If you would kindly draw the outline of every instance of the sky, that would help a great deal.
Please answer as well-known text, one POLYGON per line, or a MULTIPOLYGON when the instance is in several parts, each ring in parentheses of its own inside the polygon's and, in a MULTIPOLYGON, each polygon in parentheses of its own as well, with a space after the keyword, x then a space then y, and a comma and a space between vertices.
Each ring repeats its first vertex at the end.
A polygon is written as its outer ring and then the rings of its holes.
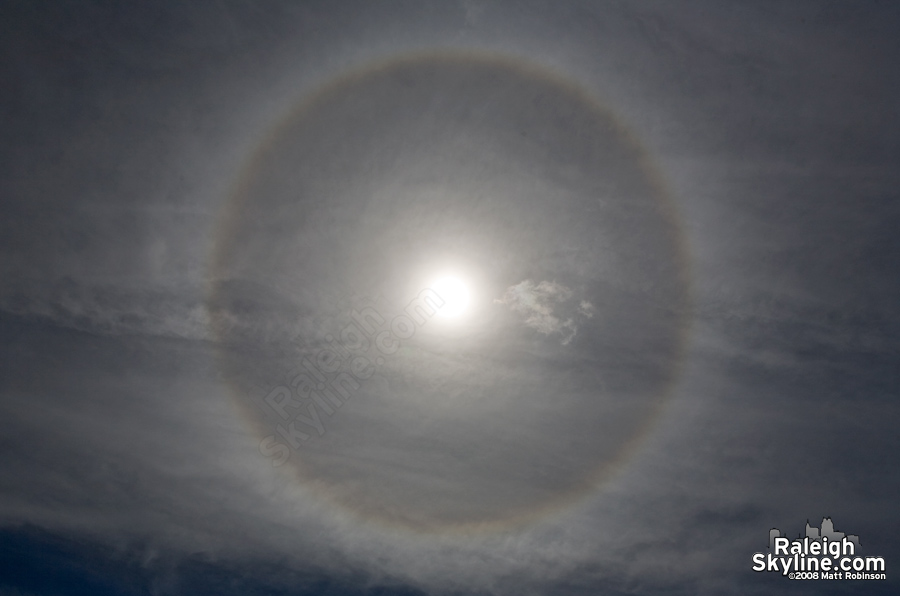
POLYGON ((889 594, 898 592, 900 454, 900 238, 900 71, 899 10, 890 2, 601 2, 575 1, 218 2, 6 2, 0 9, 0 280, 0 596, 147 595, 457 596, 675 594, 889 594), (770 529, 794 540, 825 520, 857 539, 860 556, 884 559, 886 579, 790 579, 778 571, 754 571, 754 553, 771 554, 770 529))

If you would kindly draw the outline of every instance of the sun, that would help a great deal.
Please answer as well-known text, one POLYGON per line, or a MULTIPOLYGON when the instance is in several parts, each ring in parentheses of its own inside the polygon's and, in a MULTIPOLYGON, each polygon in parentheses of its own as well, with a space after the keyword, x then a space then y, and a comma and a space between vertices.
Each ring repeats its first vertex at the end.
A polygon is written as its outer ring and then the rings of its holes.
POLYGON ((457 277, 448 275, 440 277, 430 284, 430 288, 441 297, 444 303, 437 311, 437 315, 443 318, 457 318, 461 316, 468 310, 471 297, 469 287, 464 281, 457 277))

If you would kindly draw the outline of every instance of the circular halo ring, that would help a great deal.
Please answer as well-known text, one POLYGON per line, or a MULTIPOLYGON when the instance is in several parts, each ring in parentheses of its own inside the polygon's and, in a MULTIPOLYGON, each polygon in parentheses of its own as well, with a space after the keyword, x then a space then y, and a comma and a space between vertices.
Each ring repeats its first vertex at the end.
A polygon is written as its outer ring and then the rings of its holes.
MULTIPOLYGON (((302 131, 321 108, 335 98, 346 97, 373 81, 404 75, 405 71, 422 67, 467 67, 504 73, 564 95, 607 127, 607 134, 630 155, 652 198, 652 209, 666 238, 671 292, 668 308, 677 314, 673 337, 667 340, 666 357, 644 415, 615 449, 615 456, 601 460, 566 489, 504 514, 461 519, 411 520, 368 506, 362 507, 334 492, 333 479, 320 476, 320 469, 294 454, 287 467, 303 484, 344 511, 388 527, 431 533, 446 533, 497 530, 530 523, 585 499, 629 459, 654 425, 679 376, 689 337, 691 304, 689 250, 675 207, 658 171, 645 150, 619 119, 581 86, 545 68, 506 56, 466 52, 430 52, 403 55, 369 64, 340 75, 310 93, 270 129, 241 171, 216 227, 210 258, 207 304, 219 362, 241 416, 260 438, 272 435, 272 424, 259 415, 260 396, 270 391, 284 374, 283 366, 261 366, 251 374, 236 364, 243 339, 229 309, 234 303, 230 283, 242 254, 242 242, 247 236, 247 212, 253 210, 254 191, 260 187, 260 179, 272 170, 266 164, 276 156, 287 133, 302 131)), ((420 345, 404 346, 409 357, 420 357, 428 350, 420 345)))

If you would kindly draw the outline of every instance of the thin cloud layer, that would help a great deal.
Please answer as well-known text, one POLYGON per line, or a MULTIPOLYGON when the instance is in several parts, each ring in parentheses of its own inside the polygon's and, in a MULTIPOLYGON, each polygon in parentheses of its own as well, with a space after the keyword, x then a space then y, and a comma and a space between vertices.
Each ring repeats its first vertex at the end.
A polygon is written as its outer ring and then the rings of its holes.
POLYGON ((899 593, 896 495, 900 494, 899 238, 900 88, 900 11, 895 4, 695 2, 494 1, 122 3, 0 4, 0 130, 0 530, 0 594, 13 596, 234 595, 428 596, 899 593), (297 373, 332 348, 344 358, 329 379, 354 368, 342 331, 371 303, 383 317, 367 343, 388 330, 420 288, 411 273, 456 260, 472 266, 482 302, 458 326, 433 319, 389 353, 369 353, 375 371, 338 407, 297 373), (794 535, 826 515, 889 565, 887 582, 799 582, 751 571, 751 555, 765 549, 772 526, 794 535), (259 441, 295 424, 265 404, 274 387, 289 417, 316 408, 324 427, 276 468, 259 441), (407 65, 449 49, 458 52, 449 69, 390 70, 396 55, 407 65), (518 504, 524 513, 572 494, 578 497, 515 526, 505 516, 518 504), (235 379, 260 393, 252 404, 235 379), (467 521, 500 520, 489 532, 467 521))

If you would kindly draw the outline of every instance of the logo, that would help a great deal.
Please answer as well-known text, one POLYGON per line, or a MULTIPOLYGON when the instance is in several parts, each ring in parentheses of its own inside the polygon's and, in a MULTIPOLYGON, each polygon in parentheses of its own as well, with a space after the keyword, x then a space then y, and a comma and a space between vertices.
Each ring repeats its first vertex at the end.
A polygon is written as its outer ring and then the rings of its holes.
POLYGON ((769 553, 756 552, 752 557, 752 570, 756 572, 776 572, 793 580, 886 580, 884 557, 861 556, 859 537, 835 531, 831 518, 824 517, 820 528, 812 527, 807 520, 805 536, 790 541, 779 529, 774 528, 769 531, 769 553))

